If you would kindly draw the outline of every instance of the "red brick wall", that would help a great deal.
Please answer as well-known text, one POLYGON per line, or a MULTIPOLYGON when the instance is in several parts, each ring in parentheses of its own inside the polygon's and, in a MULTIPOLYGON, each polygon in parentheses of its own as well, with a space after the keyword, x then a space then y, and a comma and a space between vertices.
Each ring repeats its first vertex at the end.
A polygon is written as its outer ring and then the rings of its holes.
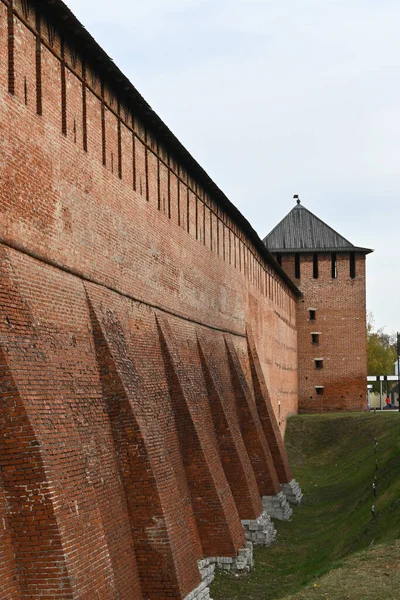
POLYGON ((320 254, 318 256, 318 279, 313 279, 313 254, 301 254, 300 280, 294 278, 294 255, 282 255, 282 266, 298 285, 305 296, 298 302, 299 393, 299 410, 305 412, 314 412, 344 410, 366 410, 366 384, 367 370, 366 347, 366 300, 365 277, 365 255, 356 253, 356 276, 352 280, 350 276, 350 253, 337 253, 337 278, 332 278, 331 261, 331 253, 320 254), (320 333, 318 345, 312 344, 311 333, 320 333), (315 365, 315 358, 323 358, 323 368, 318 370, 315 365), (316 321, 310 321, 309 308, 316 309, 316 321), (323 395, 317 396, 315 386, 324 386, 323 395))
POLYGON ((2 251, 0 263, 0 342, 3 354, 1 391, 3 423, 9 419, 10 434, 5 436, 1 450, 5 468, 2 481, 8 508, 2 546, 5 594, 18 585, 11 573, 18 567, 18 583, 28 598, 54 597, 54 583, 66 579, 58 598, 79 598, 100 593, 104 598, 184 598, 199 582, 196 561, 203 556, 232 556, 245 544, 240 519, 254 518, 261 512, 260 495, 279 492, 279 484, 292 476, 277 477, 259 419, 251 383, 247 382, 237 353, 243 357, 247 338, 225 334, 156 311, 162 332, 158 330, 154 309, 56 269, 14 250, 2 251), (215 411, 215 393, 207 383, 198 346, 200 339, 206 361, 220 395, 220 418, 215 411), (239 373, 243 383, 247 413, 243 417, 234 388, 239 373), (226 340, 237 361, 232 369, 226 347, 226 340), (50 535, 57 570, 46 547, 50 535), (25 516, 22 506, 27 494, 32 505, 25 516), (38 543, 27 553, 26 548, 34 536, 38 543), (254 423, 254 432, 248 429, 249 414, 254 423), (26 517, 30 527, 19 525, 26 517), (27 456, 21 464, 22 448, 27 456), (256 467, 263 460, 262 472, 256 467))
MULTIPOLYGON (((67 43, 62 44, 57 30, 41 18, 40 87, 38 92, 38 60, 24 48, 35 41, 22 21, 23 10, 17 0, 13 3, 19 16, 14 16, 14 95, 8 93, 7 5, 0 1, 0 83, 1 111, 0 115, 2 176, 0 183, 0 209, 3 215, 2 241, 136 299, 214 327, 244 334, 246 322, 251 322, 274 405, 280 397, 285 398, 282 414, 296 411, 296 368, 295 300, 292 293, 270 266, 264 263, 249 239, 191 175, 156 141, 151 133, 115 96, 106 82, 99 82, 88 63, 85 67, 86 94, 78 77, 82 77, 82 57, 73 55, 67 43), (66 66, 64 87, 59 57, 63 45, 66 66), (63 124, 61 95, 65 91, 65 111, 66 135, 62 134, 63 124), (28 104, 22 91, 26 72, 28 104), (87 131, 87 153, 83 143, 83 129, 87 131), (43 115, 36 114, 39 95, 43 115), (84 99, 86 120, 81 116, 84 99), (120 121, 112 111, 120 114, 120 121)), ((27 24, 35 28, 36 18, 31 4, 27 24)))
POLYGON ((121 100, 109 81, 100 80, 89 60, 75 51, 72 41, 60 37, 58 26, 35 14, 36 3, 0 1, 0 295, 0 392, 2 419, 15 411, 16 419, 9 422, 10 440, 15 428, 22 433, 14 447, 3 440, 0 458, 10 467, 1 478, 0 512, 10 506, 0 544, 2 598, 183 598, 200 583, 196 561, 204 555, 231 556, 245 543, 240 520, 261 513, 260 494, 278 487, 280 483, 258 413, 260 397, 254 395, 245 328, 251 327, 269 396, 262 397, 278 412, 283 433, 287 415, 297 411, 296 301, 290 288, 264 260, 234 220, 121 100), (256 424, 259 448, 263 448, 265 468, 264 481, 253 471, 255 446, 246 437, 232 384, 235 371, 241 373, 246 389, 246 402, 256 424), (235 369, 228 361, 227 339, 238 357, 235 369), (242 473, 240 481, 227 463, 233 459, 242 473), (17 459, 21 454, 32 468, 25 473, 17 459), (227 432, 227 445, 222 447, 217 437, 220 430, 227 432), (29 514, 24 512, 26 489, 31 496, 29 514), (220 405, 218 415, 210 410, 218 393, 220 405), (238 500, 243 490, 248 490, 248 502, 238 500))

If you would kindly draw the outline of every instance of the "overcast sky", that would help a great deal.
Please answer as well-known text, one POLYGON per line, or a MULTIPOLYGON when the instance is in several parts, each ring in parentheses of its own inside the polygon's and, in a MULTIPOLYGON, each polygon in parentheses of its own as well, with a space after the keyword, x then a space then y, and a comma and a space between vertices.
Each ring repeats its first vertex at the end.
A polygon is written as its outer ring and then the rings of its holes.
POLYGON ((191 153, 263 237, 280 221, 293 206, 293 194, 299 194, 303 204, 354 244, 375 249, 375 253, 367 257, 367 306, 374 314, 376 327, 386 326, 388 333, 400 329, 399 307, 400 285, 399 252, 400 246, 400 1, 393 0, 112 0, 67 0, 67 4, 191 153))

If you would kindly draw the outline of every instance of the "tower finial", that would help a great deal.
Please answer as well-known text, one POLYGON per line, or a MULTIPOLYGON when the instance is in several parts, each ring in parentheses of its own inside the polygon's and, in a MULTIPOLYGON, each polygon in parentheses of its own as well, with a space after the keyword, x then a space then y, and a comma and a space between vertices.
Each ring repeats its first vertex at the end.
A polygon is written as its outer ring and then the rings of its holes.
POLYGON ((300 203, 300 200, 298 195, 296 193, 293 197, 295 200, 296 198, 297 205, 301 204, 300 203))

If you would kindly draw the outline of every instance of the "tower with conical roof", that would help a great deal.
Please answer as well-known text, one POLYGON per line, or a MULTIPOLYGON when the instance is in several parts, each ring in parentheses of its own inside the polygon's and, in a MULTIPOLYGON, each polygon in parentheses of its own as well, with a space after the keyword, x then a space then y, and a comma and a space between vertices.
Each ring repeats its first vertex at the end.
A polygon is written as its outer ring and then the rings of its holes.
POLYGON ((303 206, 296 195, 296 205, 276 227, 264 238, 264 243, 284 270, 294 281, 304 296, 298 300, 297 314, 299 385, 299 412, 315 412, 345 410, 362 410, 366 409, 367 371, 366 316, 365 256, 373 250, 355 246, 303 206))

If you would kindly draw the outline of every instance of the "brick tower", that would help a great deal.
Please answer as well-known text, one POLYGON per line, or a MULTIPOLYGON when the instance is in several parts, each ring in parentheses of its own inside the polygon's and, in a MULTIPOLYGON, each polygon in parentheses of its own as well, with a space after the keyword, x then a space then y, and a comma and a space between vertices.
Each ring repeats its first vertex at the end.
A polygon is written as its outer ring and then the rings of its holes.
POLYGON ((355 246, 305 208, 297 197, 297 204, 287 215, 264 239, 264 243, 288 275, 292 278, 303 294, 297 305, 299 388, 299 412, 308 412, 365 410, 366 406, 366 379, 367 375, 365 257, 372 250, 355 246))

